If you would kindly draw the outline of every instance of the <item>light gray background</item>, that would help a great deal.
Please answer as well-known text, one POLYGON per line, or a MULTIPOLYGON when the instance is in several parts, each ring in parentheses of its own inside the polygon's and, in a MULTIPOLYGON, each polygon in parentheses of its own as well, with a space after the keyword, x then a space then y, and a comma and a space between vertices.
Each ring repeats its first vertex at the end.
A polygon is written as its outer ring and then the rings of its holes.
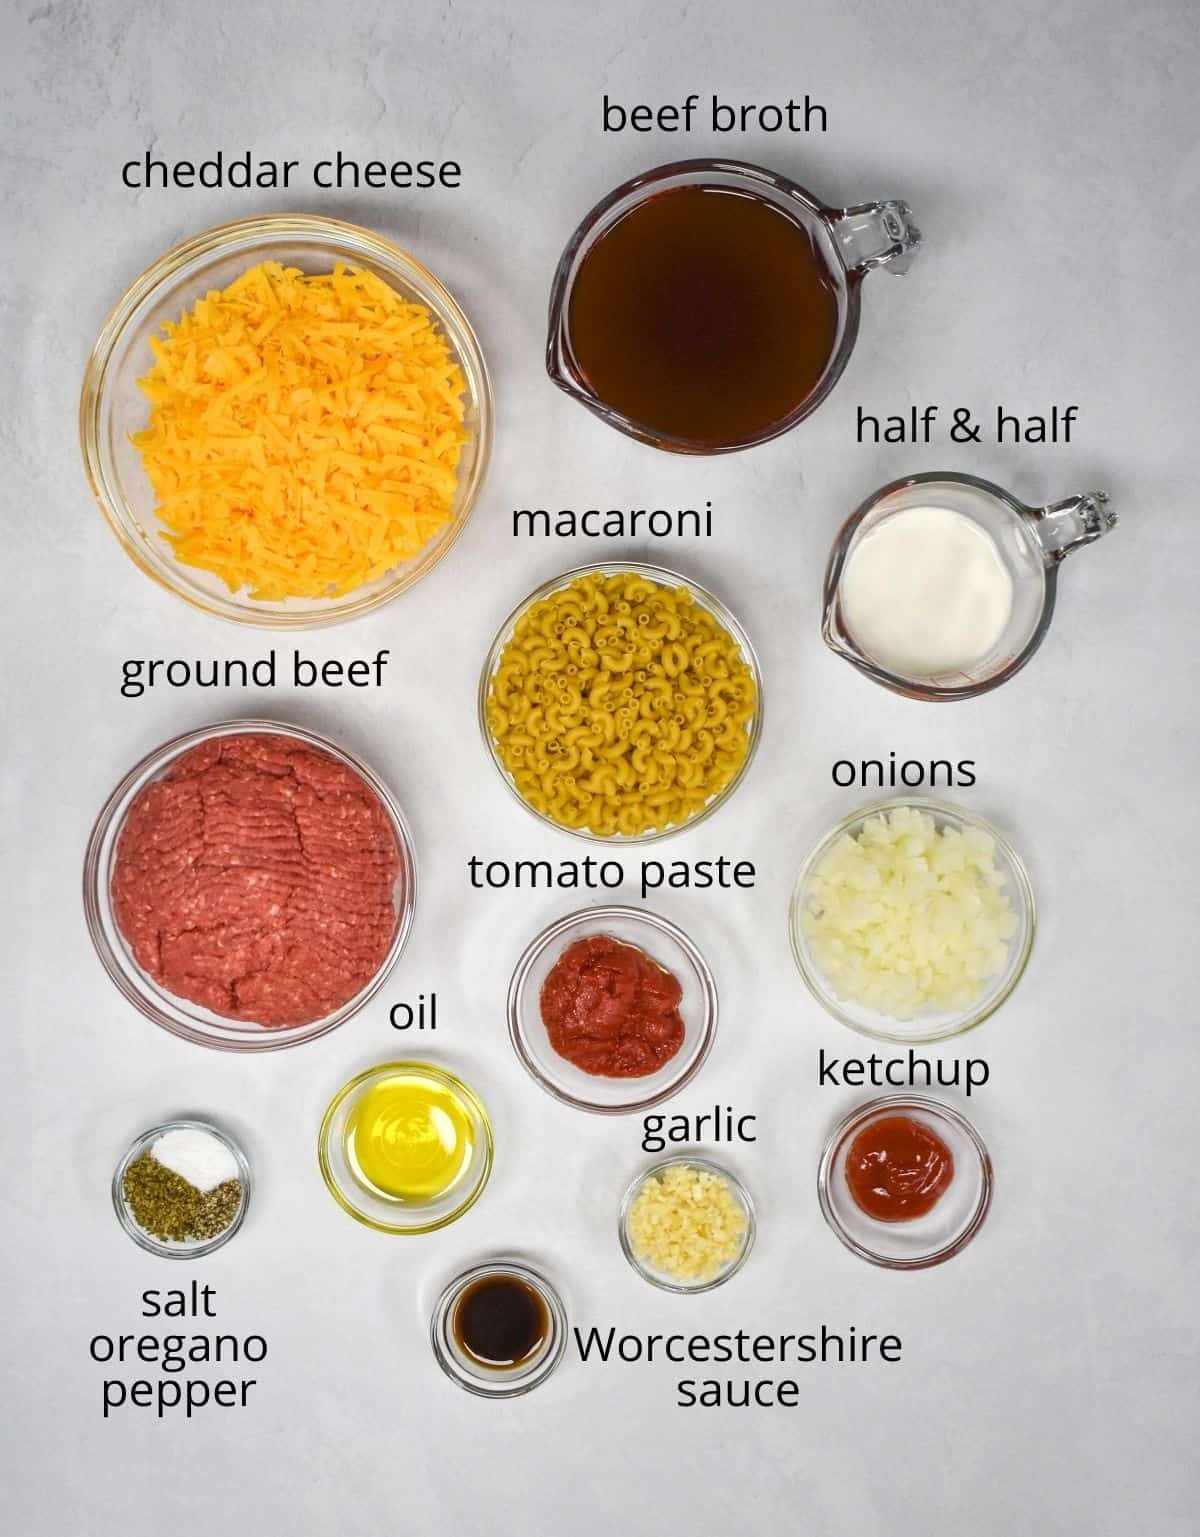
POLYGON ((6 876, 2 927, 13 964, 4 1007, 4 1526, 28 1534, 454 1531, 880 1534, 1195 1531, 1195 778, 1197 25, 1190 4, 948 3, 488 5, 8 3, 4 7, 2 390, 6 876), (127 561, 87 493, 75 436, 77 391, 92 337, 123 286, 169 244, 212 223, 281 207, 330 212, 394 236, 443 276, 475 321, 494 375, 498 427, 492 472, 466 536, 421 587, 370 619, 300 640, 310 656, 395 655, 380 694, 117 693, 124 657, 264 655, 268 638, 208 620, 157 589, 127 561), (615 1243, 615 1204, 641 1158, 638 1123, 572 1114, 526 1080, 505 1038, 503 993, 521 947, 572 898, 468 891, 466 857, 582 856, 585 846, 538 828, 505 793, 477 740, 477 670, 499 619, 536 583, 611 546, 514 543, 513 505, 675 505, 709 497, 717 510, 712 542, 624 547, 675 564, 718 590, 753 633, 767 674, 768 730, 748 781, 720 815, 665 847, 671 856, 753 858, 761 876, 753 894, 679 893, 654 904, 692 933, 717 970, 723 1006, 717 1049, 680 1111, 724 1103, 759 1115, 760 1142, 733 1155, 762 1208, 758 1249, 736 1282, 702 1300, 656 1294, 628 1269, 615 1243), (135 759, 178 730, 256 709, 326 731, 366 757, 394 786, 413 821, 423 882, 413 939, 383 998, 318 1044, 251 1058, 204 1052, 161 1033, 122 1003, 90 951, 77 895, 84 843, 102 799, 135 759), (818 1215, 813 1172, 827 1130, 860 1095, 816 1087, 816 1052, 863 1049, 808 998, 789 956, 784 913, 797 864, 814 837, 867 797, 831 787, 832 761, 888 753, 976 759, 980 783, 960 798, 1005 826, 1030 864, 1042 915, 1031 969, 1001 1014, 944 1054, 986 1054, 993 1080, 969 1107, 996 1158, 997 1202, 980 1239, 957 1261, 924 1275, 881 1274, 841 1249, 818 1215), (913 204, 928 245, 909 277, 869 280, 860 346, 834 398, 794 436, 710 463, 665 457, 610 432, 548 385, 541 366, 546 289, 560 246, 589 205, 627 175, 666 159, 715 151, 775 165, 836 203, 898 194, 913 204), (834 529, 863 496, 893 475, 937 466, 980 472, 1034 502, 1107 485, 1124 519, 1116 534, 1066 566, 1055 628, 1029 671, 997 695, 937 710, 888 696, 822 649, 817 632, 820 576, 834 529), (504 1406, 473 1400, 440 1377, 426 1342, 427 1315, 443 1281, 480 1257, 515 1248, 560 1279, 573 1321, 635 1330, 894 1330, 905 1341, 902 1365, 799 1367, 801 1407, 719 1413, 672 1406, 678 1369, 565 1364, 547 1388, 504 1406), (420 1044, 389 1030, 388 1003, 433 988, 442 1008, 436 1055, 478 1085, 497 1121, 498 1163, 487 1195, 461 1224, 429 1239, 391 1241, 352 1224, 322 1190, 313 1139, 326 1099, 353 1070, 420 1044), (224 1254, 192 1270, 141 1255, 114 1223, 107 1182, 123 1145, 156 1118, 188 1109, 224 1116, 246 1142, 257 1183, 249 1224, 224 1254), (161 1423, 139 1410, 102 1422, 92 1334, 139 1330, 139 1292, 197 1277, 217 1286, 220 1328, 270 1338, 250 1408, 161 1423), (463 189, 410 195, 123 190, 118 166, 148 147, 174 158, 250 148, 272 157, 456 157, 463 189), (1078 439, 1068 447, 874 448, 854 444, 855 405, 888 413, 926 402, 1028 412, 1079 403, 1078 439), (826 136, 600 135, 602 91, 625 101, 818 98, 831 116, 826 136))

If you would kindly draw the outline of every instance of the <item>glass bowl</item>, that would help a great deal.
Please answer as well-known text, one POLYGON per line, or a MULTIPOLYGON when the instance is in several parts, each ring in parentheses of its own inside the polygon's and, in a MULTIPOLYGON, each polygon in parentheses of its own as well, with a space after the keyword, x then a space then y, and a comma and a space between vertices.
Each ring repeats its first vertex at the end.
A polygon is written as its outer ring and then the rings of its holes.
POLYGON ((558 1100, 583 1110, 609 1114, 643 1111, 674 1095, 697 1074, 712 1046, 717 1024, 717 995, 714 979, 700 952, 680 928, 655 914, 620 905, 587 908, 555 921, 530 943, 516 967, 508 993, 509 1035, 518 1057, 535 1082, 558 1100), (674 1056, 654 1074, 631 1078, 613 1078, 586 1073, 554 1051, 541 1015, 539 994, 550 971, 569 944, 594 935, 607 935, 641 950, 676 977, 684 990, 679 1009, 685 1029, 684 1041, 674 1056))
POLYGON ((377 1231, 398 1235, 413 1235, 436 1231, 456 1221, 479 1199, 490 1177, 494 1153, 493 1129, 487 1110, 472 1089, 457 1077, 432 1063, 408 1060, 383 1063, 359 1073, 340 1088, 326 1110, 318 1135, 318 1155, 320 1170, 330 1194, 349 1215, 377 1231), (357 1178, 346 1150, 346 1134, 349 1117, 359 1099, 379 1082, 399 1074, 427 1079, 433 1085, 453 1093, 467 1113, 473 1131, 473 1153, 468 1167, 452 1186, 428 1202, 406 1206, 401 1200, 385 1198, 357 1178))
POLYGON ((489 1398, 509 1398, 522 1395, 541 1385, 559 1365, 565 1352, 568 1329, 566 1312, 558 1293, 546 1277, 527 1265, 513 1261, 496 1260, 478 1265, 458 1276, 442 1291, 431 1321, 431 1341, 436 1359, 448 1377, 470 1393, 489 1398), (457 1303, 468 1287, 479 1280, 495 1276, 512 1276, 524 1282, 539 1294, 547 1309, 548 1331, 543 1344, 531 1360, 515 1369, 486 1369, 471 1359, 460 1347, 454 1337, 453 1324, 457 1303))
POLYGON ((569 571, 541 585, 510 613, 493 641, 481 674, 478 701, 479 724, 487 750, 505 785, 518 803, 545 825, 594 842, 610 844, 636 844, 656 841, 697 825, 712 814, 731 795, 744 778, 754 756, 761 735, 764 709, 762 672, 749 637, 736 618, 719 599, 698 584, 668 569, 643 562, 595 562, 569 571), (610 576, 628 574, 644 578, 663 586, 686 589, 698 605, 710 612, 730 635, 750 669, 755 688, 756 708, 747 728, 748 742, 746 756, 732 780, 700 810, 685 821, 634 835, 621 834, 601 835, 586 829, 567 827, 530 805, 518 789, 497 751, 487 719, 488 694, 503 651, 521 618, 535 605, 580 578, 595 574, 610 576))
POLYGON ((387 787, 363 762, 325 738, 301 728, 263 719, 231 721, 183 734, 163 744, 136 764, 114 789, 100 813, 88 842, 83 871, 83 900, 88 930, 102 964, 122 995, 144 1015, 173 1034, 200 1045, 232 1050, 275 1050, 321 1037, 356 1014, 379 990, 403 950, 411 930, 416 898, 416 861, 410 834, 401 808, 387 787), (224 736, 267 735, 290 738, 324 752, 358 774, 383 805, 396 841, 401 867, 395 890, 396 929, 389 951, 372 981, 334 1013, 307 1024, 277 1029, 231 1019, 168 992, 138 965, 116 922, 111 899, 111 879, 117 844, 126 813, 146 785, 163 775, 180 755, 202 743, 224 736))
POLYGON ((174 1119, 154 1127, 137 1137, 117 1164, 112 1181, 112 1200, 117 1217, 123 1229, 138 1246, 150 1253, 169 1259, 196 1259, 211 1254, 228 1242, 241 1227, 248 1208, 251 1189, 250 1166, 241 1148, 228 1134, 209 1121, 193 1119, 174 1119), (185 1241, 162 1240, 149 1233, 138 1224, 124 1195, 124 1180, 127 1169, 163 1135, 174 1130, 198 1130, 216 1137, 228 1150, 237 1164, 242 1196, 237 1212, 229 1226, 212 1238, 185 1241))
POLYGON ((973 813, 925 797, 898 797, 869 805, 842 820, 820 841, 803 863, 790 902, 789 925, 793 954, 805 983, 822 1006, 842 1023, 867 1036, 888 1041, 909 1043, 930 1042, 952 1037, 977 1026, 999 1007, 1018 984, 1030 957, 1036 926, 1035 901, 1031 883, 1021 860, 1007 839, 991 824, 973 813), (815 961, 802 921, 813 873, 836 842, 845 835, 856 835, 869 818, 900 808, 911 808, 931 814, 938 828, 979 829, 995 841, 995 859, 1004 879, 1004 888, 1017 919, 1017 927, 1009 941, 1004 965, 986 984, 984 992, 973 1003, 956 1011, 930 1010, 903 1021, 851 1000, 840 998, 815 961))
POLYGON ((651 1284, 667 1291, 683 1294, 696 1294, 710 1291, 727 1281, 745 1264, 756 1237, 756 1217, 754 1205, 747 1189, 737 1177, 726 1168, 702 1156, 674 1155, 658 1161, 638 1174, 628 1187, 621 1202, 619 1217, 619 1237, 622 1250, 631 1267, 651 1284), (630 1212, 634 1201, 647 1180, 677 1165, 717 1175, 725 1181, 745 1213, 746 1224, 739 1253, 712 1277, 701 1281, 681 1281, 657 1269, 639 1257, 633 1247, 628 1230, 630 1212))
POLYGON ((858 1107, 841 1121, 827 1142, 818 1169, 818 1199, 825 1219, 843 1244, 862 1259, 884 1268, 908 1270, 932 1267, 957 1255, 978 1231, 989 1210, 993 1187, 993 1169, 987 1149, 970 1121, 950 1107, 926 1096, 900 1094, 880 1097, 858 1107), (954 1158, 954 1179, 930 1212, 911 1221, 881 1222, 862 1212, 851 1195, 845 1174, 846 1157, 854 1138, 875 1120, 895 1114, 907 1115, 929 1126, 951 1150, 954 1158))
POLYGON ((324 217, 282 214, 235 221, 198 234, 165 253, 130 286, 103 325, 86 369, 80 403, 81 443, 86 472, 101 509, 134 563, 170 591, 208 613, 241 623, 294 630, 339 621, 373 610, 414 584, 435 565, 460 535, 478 495, 491 451, 492 403, 486 367, 470 322, 438 279, 405 251, 370 231, 324 217), (353 592, 331 598, 258 601, 243 592, 232 593, 217 575, 181 564, 164 538, 155 511, 155 496, 129 435, 146 424, 149 406, 135 383, 153 363, 149 340, 206 292, 226 286, 250 266, 273 259, 309 272, 326 272, 339 262, 374 273, 406 299, 426 306, 435 317, 465 378, 465 441, 450 520, 414 558, 353 592))

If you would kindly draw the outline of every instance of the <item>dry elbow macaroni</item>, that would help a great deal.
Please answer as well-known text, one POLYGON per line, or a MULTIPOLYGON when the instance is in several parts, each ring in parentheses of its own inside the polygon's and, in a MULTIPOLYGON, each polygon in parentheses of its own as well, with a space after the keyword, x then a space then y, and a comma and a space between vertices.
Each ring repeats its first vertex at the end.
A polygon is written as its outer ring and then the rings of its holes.
POLYGON ((635 573, 608 575, 586 574, 529 608, 503 649, 489 688, 487 719, 497 755, 525 801, 558 824, 604 836, 644 834, 688 821, 733 780, 745 762, 757 700, 753 674, 733 637, 686 589, 663 586, 635 573))

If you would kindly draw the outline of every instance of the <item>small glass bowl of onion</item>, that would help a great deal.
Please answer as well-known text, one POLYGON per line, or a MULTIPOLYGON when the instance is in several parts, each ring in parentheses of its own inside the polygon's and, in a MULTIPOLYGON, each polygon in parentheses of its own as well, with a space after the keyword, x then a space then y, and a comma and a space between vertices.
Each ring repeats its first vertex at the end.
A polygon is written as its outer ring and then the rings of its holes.
POLYGON ((865 1035, 898 1043, 930 1042, 949 1038, 979 1025, 1007 999, 1024 973, 1032 948, 1036 922, 1034 893, 1023 863, 1005 836, 982 818, 963 809, 926 797, 898 797, 866 806, 843 820, 818 842, 801 867, 789 908, 791 945, 801 975, 815 998, 840 1022, 865 1035), (880 905, 844 862, 857 856, 844 840, 858 841, 865 831, 881 881, 897 895, 897 903, 880 905), (921 913, 905 912, 908 891, 921 913), (939 851, 945 833, 953 836, 939 851))

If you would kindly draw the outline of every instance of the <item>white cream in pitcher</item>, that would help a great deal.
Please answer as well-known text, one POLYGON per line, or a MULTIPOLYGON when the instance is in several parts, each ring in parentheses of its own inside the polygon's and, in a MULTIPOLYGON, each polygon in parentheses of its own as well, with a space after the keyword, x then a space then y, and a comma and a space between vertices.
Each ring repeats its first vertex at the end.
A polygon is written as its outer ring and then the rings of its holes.
POLYGON ((1003 633, 1012 611, 1013 581, 991 536, 969 517, 945 507, 921 506, 900 510, 884 519, 853 546, 842 577, 840 596, 845 623, 860 648, 886 671, 905 677, 927 677, 963 670, 988 655, 1003 633))

